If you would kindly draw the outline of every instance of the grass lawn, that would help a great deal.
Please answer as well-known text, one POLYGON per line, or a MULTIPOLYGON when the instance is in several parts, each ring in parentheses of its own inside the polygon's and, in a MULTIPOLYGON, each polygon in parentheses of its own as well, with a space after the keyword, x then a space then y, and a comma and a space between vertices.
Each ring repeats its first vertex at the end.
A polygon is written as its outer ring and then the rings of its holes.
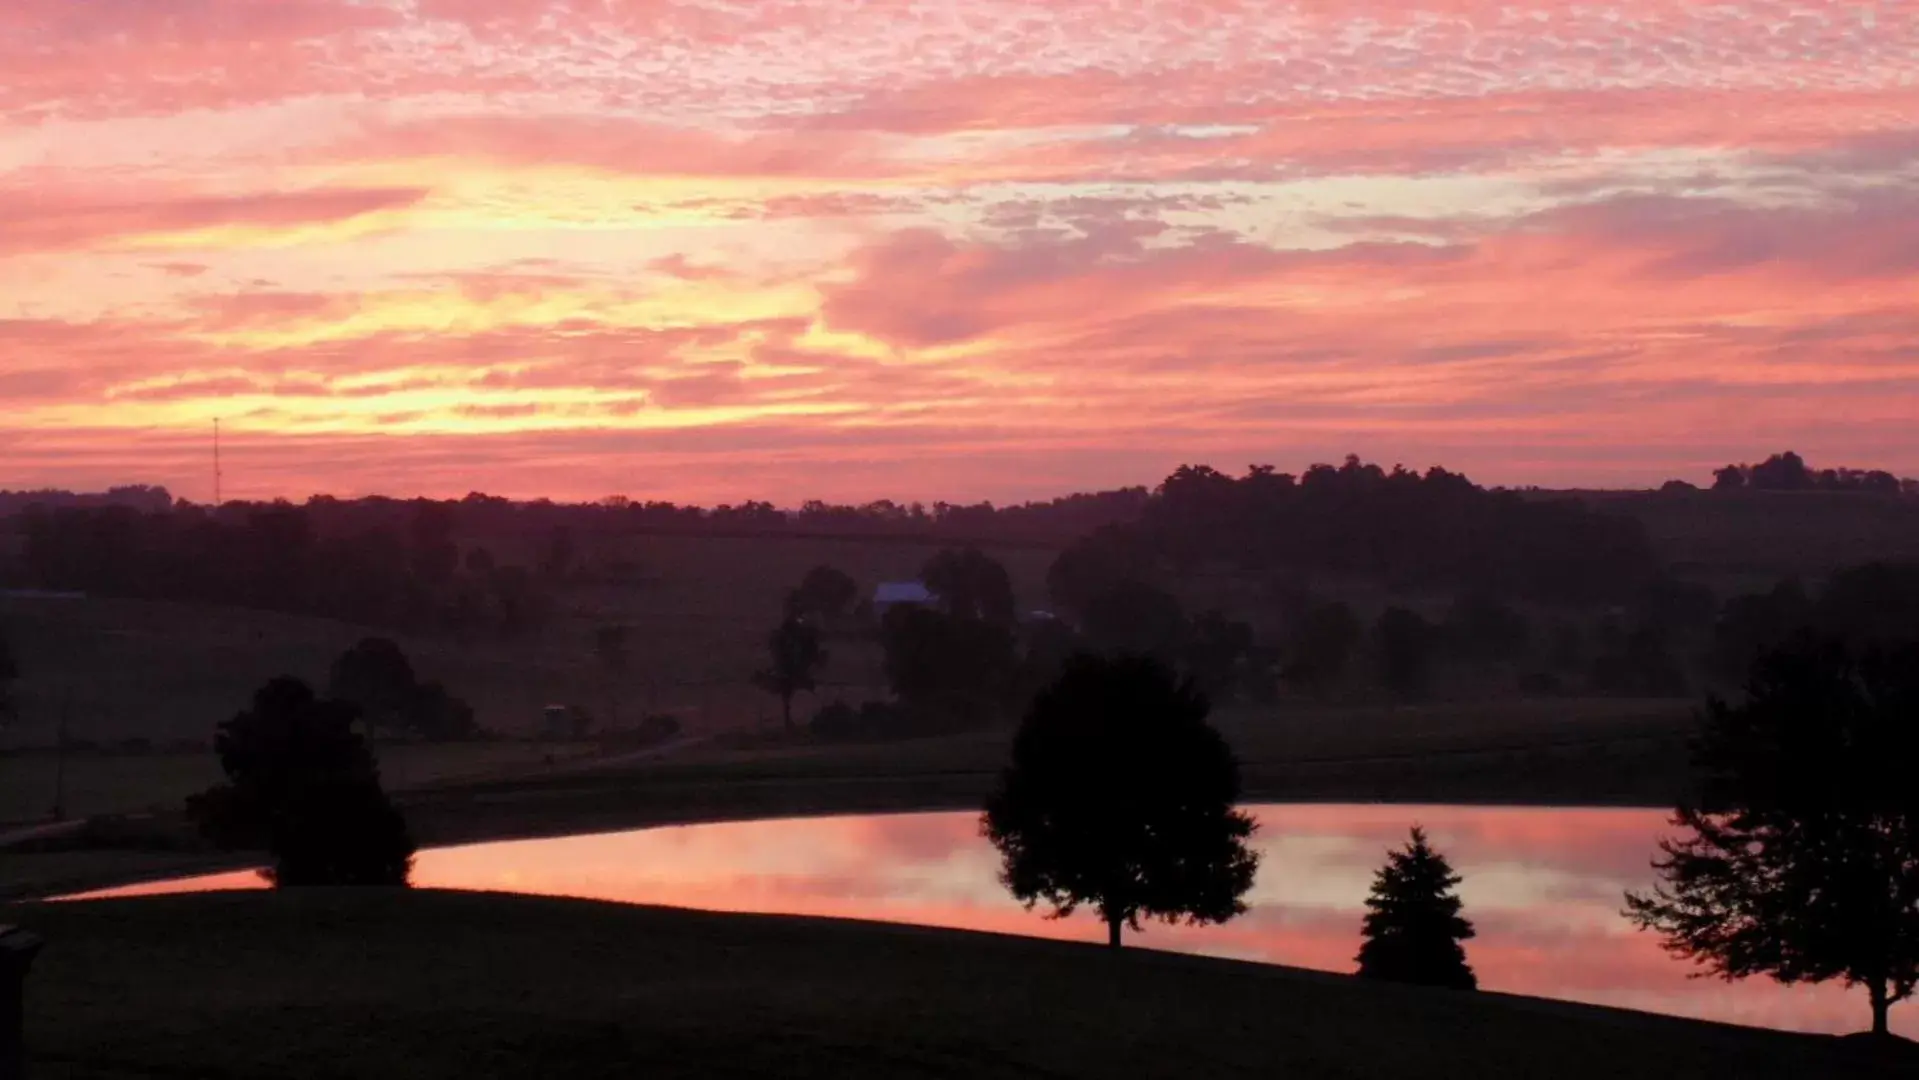
POLYGON ((861 923, 722 915, 478 894, 323 893, 223 895, 29 907, 6 913, 49 939, 29 986, 27 1023, 36 1077, 365 1078, 719 1076, 846 1077, 1457 1077, 1461 1078, 1895 1076, 1837 1040, 1742 1029, 1535 1000, 1369 985, 1343 977, 1165 954, 861 923))
MULTIPOLYGON (((333 658, 369 633, 398 639, 423 679, 439 680, 473 704, 482 725, 507 734, 536 730, 545 705, 570 702, 632 720, 646 712, 671 712, 692 728, 715 730, 766 723, 779 713, 775 700, 751 686, 751 673, 764 664, 765 637, 780 617, 782 598, 814 565, 833 564, 854 577, 867 597, 880 581, 912 579, 938 546, 894 539, 712 538, 637 535, 600 540, 589 558, 632 562, 644 575, 634 584, 561 586, 550 625, 525 640, 458 643, 442 638, 399 635, 330 620, 218 607, 105 598, 76 601, 0 599, 0 627, 20 657, 22 718, 6 736, 7 745, 53 745, 62 709, 69 711, 72 737, 108 744, 135 737, 159 743, 210 739, 214 725, 236 712, 264 680, 285 673, 323 684, 333 658), (629 669, 610 677, 591 653, 594 631, 609 624, 629 627, 629 669)), ((881 694, 880 655, 871 643, 836 640, 822 682, 856 701, 881 694)), ((1007 566, 1023 604, 1044 607, 1044 573, 1054 554, 1041 548, 989 548, 1007 566)))
MULTIPOLYGON (((65 766, 64 801, 68 817, 149 812, 178 812, 187 796, 223 780, 217 757, 210 748, 192 752, 143 754, 71 753, 65 766)), ((558 761, 589 753, 591 746, 503 742, 442 745, 392 744, 379 747, 382 776, 389 789, 402 790, 427 784, 542 769, 549 755, 558 761)), ((0 823, 46 819, 58 791, 56 757, 50 750, 0 755, 0 823)))
MULTIPOLYGON (((548 767, 545 748, 524 744, 382 747, 382 768, 420 842, 428 846, 700 822, 818 814, 978 808, 1008 756, 1010 729, 950 737, 875 744, 832 745, 780 738, 694 744, 659 757, 594 766, 574 762, 548 767)), ((1688 708, 1683 704, 1565 701, 1385 709, 1367 707, 1226 712, 1218 722, 1242 757, 1248 801, 1670 806, 1685 785, 1688 708)), ((81 851, 7 852, 0 859, 0 897, 50 895, 205 868, 210 853, 122 843, 119 848, 96 843, 81 851)), ((77 814, 133 811, 172 806, 217 778, 213 754, 75 758, 69 765, 69 811, 77 814)), ((42 755, 0 756, 0 806, 14 822, 44 815, 52 791, 50 758, 42 755)), ((186 842, 185 825, 168 826, 186 842)))

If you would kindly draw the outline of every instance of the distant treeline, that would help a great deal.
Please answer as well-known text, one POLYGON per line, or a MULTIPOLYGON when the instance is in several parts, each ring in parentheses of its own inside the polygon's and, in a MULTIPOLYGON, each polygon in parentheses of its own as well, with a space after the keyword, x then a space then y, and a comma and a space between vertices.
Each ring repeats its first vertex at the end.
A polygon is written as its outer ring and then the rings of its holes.
POLYGON ((1544 500, 1478 487, 1464 476, 1436 467, 1422 474, 1395 467, 1390 471, 1350 456, 1342 466, 1316 465, 1298 477, 1258 465, 1237 479, 1205 466, 1181 467, 1158 489, 1137 522, 1105 527, 1067 550, 1048 578, 1056 604, 1077 609, 1117 579, 1149 580, 1164 568, 1179 574, 1213 567, 1274 578, 1303 575, 1376 581, 1395 591, 1472 589, 1546 602, 1582 604, 1617 601, 1634 595, 1659 573, 1659 561, 1642 524, 1633 518, 1594 512, 1577 499, 1544 500))
POLYGON ((78 493, 62 490, 0 491, 0 518, 15 516, 34 506, 53 508, 95 508, 119 506, 145 512, 160 512, 172 509, 174 498, 164 486, 132 485, 112 488, 103 493, 78 493))
POLYGON ((0 564, 0 583, 118 596, 230 605, 343 619, 365 625, 466 635, 515 635, 538 626, 548 613, 552 588, 569 582, 633 580, 640 568, 587 555, 599 539, 635 533, 702 535, 806 535, 949 538, 988 543, 1042 543, 1055 548, 1112 521, 1136 518, 1150 495, 1142 487, 1008 507, 871 503, 857 507, 811 502, 790 513, 758 501, 712 508, 612 499, 590 504, 522 503, 478 493, 457 501, 313 498, 303 504, 232 502, 216 509, 187 503, 139 506, 129 502, 61 498, 28 504, 8 523, 16 538, 13 565, 0 564))
MULTIPOLYGON (((1203 465, 1181 467, 1156 488, 1134 487, 1013 505, 873 502, 853 506, 815 501, 785 510, 763 501, 713 507, 613 498, 591 503, 519 502, 478 493, 453 501, 313 498, 304 503, 230 503, 216 509, 175 501, 160 487, 122 487, 98 496, 58 492, 0 493, 0 512, 13 536, 13 565, 0 564, 0 579, 12 584, 310 613, 405 629, 516 634, 540 622, 549 586, 578 578, 630 576, 638 567, 596 564, 581 555, 596 540, 628 534, 756 535, 911 538, 944 545, 1036 544, 1064 550, 1049 580, 1055 604, 1070 612, 1118 580, 1146 580, 1218 569, 1280 584, 1289 578, 1366 580, 1399 592, 1477 592, 1543 603, 1585 605, 1629 602, 1660 573, 1659 559, 1639 517, 1597 510, 1580 496, 1486 489, 1438 466, 1421 473, 1348 459, 1341 465, 1314 465, 1298 476, 1256 465, 1237 478, 1203 465)), ((1797 454, 1784 452, 1756 465, 1721 469, 1719 487, 1897 493, 1902 483, 1885 471, 1811 470, 1797 454)))
POLYGON ((97 508, 28 508, 15 524, 24 541, 10 576, 36 588, 80 591, 109 596, 182 601, 323 616, 367 625, 468 635, 516 635, 538 626, 549 611, 546 579, 527 567, 503 563, 483 546, 463 547, 455 540, 455 514, 450 504, 418 502, 358 521, 320 506, 230 504, 217 512, 185 503, 165 512, 144 513, 125 506, 97 508))
MULTIPOLYGON (((1137 487, 1092 493, 1077 493, 1049 500, 1001 506, 993 504, 899 503, 884 499, 857 505, 810 500, 794 510, 783 510, 770 503, 752 502, 708 508, 662 501, 636 501, 616 496, 593 504, 517 503, 493 496, 470 495, 457 504, 462 528, 482 531, 566 528, 589 534, 631 532, 701 535, 722 534, 780 534, 844 537, 918 537, 945 542, 1064 544, 1107 524, 1136 519, 1152 496, 1145 487, 1137 487)), ((373 506, 378 499, 356 505, 373 506)))
POLYGON ((1715 471, 1713 490, 1816 491, 1858 492, 1885 495, 1919 494, 1919 480, 1902 479, 1887 471, 1850 468, 1829 468, 1814 470, 1798 453, 1787 451, 1770 457, 1758 464, 1732 464, 1715 471))

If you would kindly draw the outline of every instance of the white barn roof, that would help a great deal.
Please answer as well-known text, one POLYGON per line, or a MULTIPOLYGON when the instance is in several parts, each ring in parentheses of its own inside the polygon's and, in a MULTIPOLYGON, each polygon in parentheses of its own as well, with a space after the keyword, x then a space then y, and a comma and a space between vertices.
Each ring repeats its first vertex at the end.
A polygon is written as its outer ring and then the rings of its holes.
POLYGON ((931 604, 935 598, 923 583, 917 581, 880 583, 877 587, 874 599, 875 605, 887 605, 907 603, 931 604))

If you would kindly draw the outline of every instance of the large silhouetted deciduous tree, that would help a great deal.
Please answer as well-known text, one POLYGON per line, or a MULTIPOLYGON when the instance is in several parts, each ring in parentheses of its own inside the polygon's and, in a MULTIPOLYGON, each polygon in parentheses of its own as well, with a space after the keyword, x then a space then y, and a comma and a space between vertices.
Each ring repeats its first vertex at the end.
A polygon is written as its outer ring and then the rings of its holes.
POLYGON ((1678 809, 1673 823, 1686 833, 1663 842, 1655 890, 1628 896, 1628 913, 1641 927, 1661 933, 1667 950, 1729 980, 1764 974, 1785 983, 1837 981, 1867 989, 1876 1033, 1886 1033, 1889 1006, 1912 995, 1919 978, 1919 783, 1919 648, 1858 652, 1838 640, 1804 635, 1756 662, 1743 705, 1709 700, 1696 753, 1702 781, 1699 801, 1678 809))
POLYGON ((1461 880, 1444 857, 1431 847, 1422 829, 1415 827, 1406 848, 1389 853, 1389 862, 1377 874, 1366 904, 1368 911, 1362 926, 1363 943, 1357 958, 1360 977, 1465 990, 1477 989, 1477 982, 1460 942, 1476 936, 1472 923, 1461 915, 1462 903, 1454 890, 1461 880))
POLYGON ((1201 692, 1152 658, 1078 656, 1069 661, 1060 679, 1037 697, 1016 736, 1011 759, 985 812, 981 828, 1003 855, 1003 883, 1028 906, 1045 902, 1059 918, 1090 905, 1107 925, 1110 945, 1119 948, 1123 927, 1139 930, 1143 919, 1204 924, 1224 922, 1246 910, 1242 898, 1253 884, 1258 856, 1246 847, 1256 823, 1235 808, 1241 791, 1238 764, 1226 741, 1207 722, 1210 706, 1201 692))
POLYGON ((817 674, 827 661, 827 653, 816 630, 799 618, 787 618, 769 636, 767 642, 769 665, 755 674, 755 684, 781 699, 784 724, 789 730, 793 727, 792 701, 797 694, 814 690, 817 685, 817 674))
POLYGON ((278 885, 406 885, 414 846, 404 821, 383 792, 370 748, 354 727, 360 710, 349 702, 319 698, 300 680, 282 677, 269 682, 256 693, 250 708, 220 725, 215 746, 228 782, 189 800, 189 812, 209 838, 224 848, 268 848, 275 861, 266 875, 278 885))

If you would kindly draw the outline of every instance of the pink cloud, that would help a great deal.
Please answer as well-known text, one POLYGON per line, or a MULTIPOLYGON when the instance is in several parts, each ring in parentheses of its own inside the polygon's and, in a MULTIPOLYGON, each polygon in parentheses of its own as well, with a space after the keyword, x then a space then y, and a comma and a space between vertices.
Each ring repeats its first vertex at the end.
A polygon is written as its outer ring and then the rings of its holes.
POLYGON ((851 177, 887 175, 878 141, 866 135, 833 133, 767 132, 734 136, 643 121, 578 115, 540 116, 473 115, 404 123, 375 129, 364 142, 344 149, 350 155, 375 160, 408 156, 446 156, 505 164, 577 165, 647 176, 718 176, 851 177))
MULTIPOLYGON (((0 256, 102 246, 147 236, 229 226, 245 226, 269 229, 349 221, 382 211, 402 209, 421 201, 427 191, 417 188, 333 189, 224 195, 192 195, 153 193, 143 199, 120 193, 93 195, 17 187, 0 190, 0 256)), ((198 276, 194 271, 179 275, 182 267, 204 273, 203 264, 171 264, 167 269, 178 276, 198 276)))
POLYGON ((1790 443, 1812 455, 1919 472, 1913 278, 1919 255, 1914 21, 1854 6, 1633 0, 1603 9, 1556 0, 1451 0, 1359 10, 1343 0, 1077 0, 969 3, 968 22, 911 0, 407 0, 16 0, 0 12, 0 361, 21 483, 101 476, 116 444, 126 465, 197 476, 195 434, 165 427, 232 392, 271 398, 234 437, 263 491, 463 484, 480 467, 513 492, 594 496, 625 482, 633 454, 713 499, 782 495, 1004 497, 1145 480, 1192 457, 1299 463, 1352 449, 1513 482, 1649 482, 1790 443), (369 443, 376 422, 411 433, 369 443))

